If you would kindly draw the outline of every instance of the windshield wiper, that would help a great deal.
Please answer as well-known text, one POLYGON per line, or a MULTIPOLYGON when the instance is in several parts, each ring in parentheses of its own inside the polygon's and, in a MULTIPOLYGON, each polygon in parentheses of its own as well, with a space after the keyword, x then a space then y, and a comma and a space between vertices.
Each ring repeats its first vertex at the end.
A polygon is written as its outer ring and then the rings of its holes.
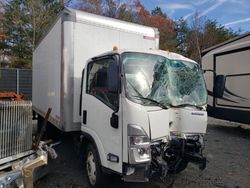
POLYGON ((192 107, 196 107, 198 109, 202 110, 203 108, 203 107, 192 104, 179 104, 181 105, 176 105, 175 107, 175 105, 172 107, 178 108, 190 106, 192 107))
POLYGON ((155 104, 163 109, 168 109, 168 107, 161 103, 157 101, 150 98, 143 97, 141 93, 137 90, 133 84, 128 81, 127 81, 138 95, 139 96, 132 96, 132 97, 141 99, 149 101, 155 104))
POLYGON ((145 100, 149 101, 155 104, 163 109, 170 109, 168 107, 161 103, 157 101, 150 98, 148 98, 141 96, 131 96, 133 97, 145 100))

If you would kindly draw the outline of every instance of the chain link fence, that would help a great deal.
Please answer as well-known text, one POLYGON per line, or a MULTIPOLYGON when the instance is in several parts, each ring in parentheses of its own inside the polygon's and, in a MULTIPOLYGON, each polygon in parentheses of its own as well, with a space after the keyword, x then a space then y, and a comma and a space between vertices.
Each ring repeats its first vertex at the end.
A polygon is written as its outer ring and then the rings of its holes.
POLYGON ((30 69, 9 69, 1 68, 0 71, 0 92, 14 92, 18 94, 23 94, 25 100, 31 100, 32 98, 32 70, 30 69))

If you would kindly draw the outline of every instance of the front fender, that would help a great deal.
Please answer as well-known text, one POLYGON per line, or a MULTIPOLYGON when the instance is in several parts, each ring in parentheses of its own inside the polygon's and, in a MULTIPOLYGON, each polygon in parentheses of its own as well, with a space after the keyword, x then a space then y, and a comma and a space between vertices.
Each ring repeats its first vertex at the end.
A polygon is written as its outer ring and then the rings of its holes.
POLYGON ((82 146, 81 148, 85 154, 86 144, 86 143, 90 143, 97 148, 99 156, 100 161, 102 166, 108 168, 107 159, 106 155, 104 151, 104 148, 101 142, 101 141, 95 132, 87 128, 85 126, 83 131, 82 129, 82 140, 81 142, 82 146))

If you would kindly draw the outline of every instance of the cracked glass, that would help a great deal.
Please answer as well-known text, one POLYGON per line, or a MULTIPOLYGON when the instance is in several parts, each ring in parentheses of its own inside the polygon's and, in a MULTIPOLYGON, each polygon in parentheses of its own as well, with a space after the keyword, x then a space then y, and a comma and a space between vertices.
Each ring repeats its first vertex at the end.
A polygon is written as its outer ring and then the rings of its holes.
POLYGON ((169 106, 191 105, 196 106, 201 106, 207 104, 207 92, 202 72, 198 64, 191 62, 179 60, 172 60, 167 58, 163 56, 151 54, 130 52, 127 52, 122 55, 123 63, 123 70, 125 75, 126 87, 126 96, 135 102, 142 104, 148 105, 152 105, 157 102, 164 105, 169 106))

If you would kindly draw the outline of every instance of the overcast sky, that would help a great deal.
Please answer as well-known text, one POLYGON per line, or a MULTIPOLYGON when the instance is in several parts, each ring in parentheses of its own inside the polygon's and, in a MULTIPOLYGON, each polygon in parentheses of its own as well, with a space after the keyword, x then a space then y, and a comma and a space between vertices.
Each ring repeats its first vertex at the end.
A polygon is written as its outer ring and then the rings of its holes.
POLYGON ((236 32, 240 27, 243 33, 244 32, 250 31, 250 0, 140 0, 143 4, 148 10, 152 10, 153 8, 157 6, 161 7, 164 12, 170 17, 175 20, 182 17, 188 21, 192 18, 192 16, 197 9, 201 16, 205 16, 210 19, 217 19, 218 23, 227 27, 231 27, 236 32))

